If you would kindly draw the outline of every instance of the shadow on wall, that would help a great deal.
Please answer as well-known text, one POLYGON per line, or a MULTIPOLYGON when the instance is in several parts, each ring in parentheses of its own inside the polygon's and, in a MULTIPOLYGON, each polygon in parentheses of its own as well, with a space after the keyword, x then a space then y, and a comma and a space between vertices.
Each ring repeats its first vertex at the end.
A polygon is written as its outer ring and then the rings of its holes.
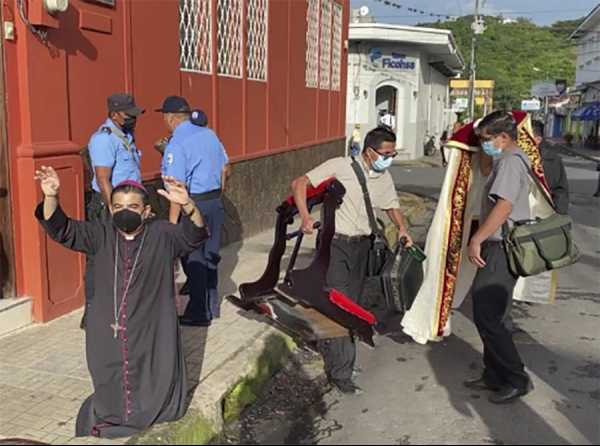
POLYGON ((48 46, 53 57, 59 57, 58 50, 62 49, 69 55, 76 55, 80 53, 90 60, 96 60, 98 56, 98 50, 94 44, 84 36, 80 29, 80 10, 76 9, 75 5, 71 5, 66 12, 60 14, 60 32, 49 32, 48 37, 48 46))
POLYGON ((227 236, 243 234, 243 237, 248 237, 269 229, 273 227, 276 217, 275 210, 291 193, 291 184, 294 178, 303 175, 318 165, 329 159, 339 156, 343 156, 345 152, 345 139, 341 138, 335 141, 245 161, 236 162, 232 167, 232 174, 230 178, 227 194, 231 206, 226 207, 226 213, 235 208, 235 215, 239 217, 239 229, 229 228, 227 236))

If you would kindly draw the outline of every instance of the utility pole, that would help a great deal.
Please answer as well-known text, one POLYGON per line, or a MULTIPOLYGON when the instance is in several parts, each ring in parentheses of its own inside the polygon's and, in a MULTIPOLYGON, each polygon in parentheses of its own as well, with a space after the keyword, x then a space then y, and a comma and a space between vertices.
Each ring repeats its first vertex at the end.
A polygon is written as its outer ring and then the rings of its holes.
POLYGON ((469 94, 469 115, 471 120, 474 120, 475 116, 475 89, 476 75, 475 56, 477 35, 483 33, 484 29, 483 23, 480 19, 479 15, 480 7, 480 0, 476 0, 475 5, 474 21, 472 25, 473 35, 472 39, 470 71, 469 94))

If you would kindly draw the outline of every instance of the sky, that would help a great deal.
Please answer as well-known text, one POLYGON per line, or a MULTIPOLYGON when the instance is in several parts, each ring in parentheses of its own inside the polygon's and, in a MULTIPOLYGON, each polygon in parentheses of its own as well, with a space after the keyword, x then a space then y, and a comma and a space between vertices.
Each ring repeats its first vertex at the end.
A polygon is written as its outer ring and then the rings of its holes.
MULTIPOLYGON (((413 25, 418 23, 436 21, 430 14, 446 14, 452 16, 470 15, 474 13, 475 0, 386 0, 403 6, 400 8, 392 7, 384 4, 384 0, 351 0, 351 8, 369 7, 371 15, 375 16, 376 21, 381 22, 398 24, 413 25), (425 16, 419 13, 409 12, 407 8, 415 9, 426 12, 425 16)), ((574 19, 586 16, 598 3, 598 1, 588 0, 480 0, 483 4, 482 13, 488 15, 502 15, 508 18, 524 17, 528 18, 538 25, 549 25, 560 20, 574 19)))

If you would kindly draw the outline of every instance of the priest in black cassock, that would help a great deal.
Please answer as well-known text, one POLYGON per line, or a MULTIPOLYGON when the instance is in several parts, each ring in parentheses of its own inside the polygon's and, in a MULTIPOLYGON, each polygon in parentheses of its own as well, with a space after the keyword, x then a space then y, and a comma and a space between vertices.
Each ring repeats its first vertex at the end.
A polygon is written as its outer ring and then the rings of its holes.
POLYGON ((112 438, 132 435, 156 423, 176 420, 184 416, 187 388, 185 364, 175 302, 174 263, 176 259, 198 248, 208 236, 202 215, 188 195, 185 185, 172 178, 164 178, 166 189, 158 192, 170 201, 182 206, 185 215, 177 225, 149 218, 151 211, 146 190, 140 183, 127 181, 116 186, 111 195, 111 220, 86 222, 73 220, 66 216, 59 204, 59 177, 51 167, 43 167, 36 173, 45 197, 36 210, 36 216, 51 238, 68 248, 95 257, 94 300, 89 310, 86 331, 86 347, 88 366, 93 381, 94 393, 83 403, 77 418, 76 435, 112 438))

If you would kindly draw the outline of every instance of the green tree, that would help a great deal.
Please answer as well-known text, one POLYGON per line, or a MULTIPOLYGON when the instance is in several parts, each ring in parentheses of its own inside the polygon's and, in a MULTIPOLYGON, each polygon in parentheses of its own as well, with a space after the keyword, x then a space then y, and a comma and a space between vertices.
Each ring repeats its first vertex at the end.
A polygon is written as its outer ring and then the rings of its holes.
MULTIPOLYGON (((531 88, 534 81, 548 79, 566 79, 569 86, 574 83, 576 59, 575 44, 567 38, 582 20, 557 22, 549 27, 538 26, 527 19, 521 18, 515 22, 505 23, 502 18, 488 16, 484 18, 487 27, 485 32, 477 37, 476 57, 477 79, 495 80, 496 86, 494 97, 496 108, 508 108, 519 107, 521 100, 531 98, 531 88)), ((471 25, 474 16, 466 16, 453 21, 439 22, 419 25, 452 31, 467 65, 462 78, 468 78, 472 35, 471 25)))

